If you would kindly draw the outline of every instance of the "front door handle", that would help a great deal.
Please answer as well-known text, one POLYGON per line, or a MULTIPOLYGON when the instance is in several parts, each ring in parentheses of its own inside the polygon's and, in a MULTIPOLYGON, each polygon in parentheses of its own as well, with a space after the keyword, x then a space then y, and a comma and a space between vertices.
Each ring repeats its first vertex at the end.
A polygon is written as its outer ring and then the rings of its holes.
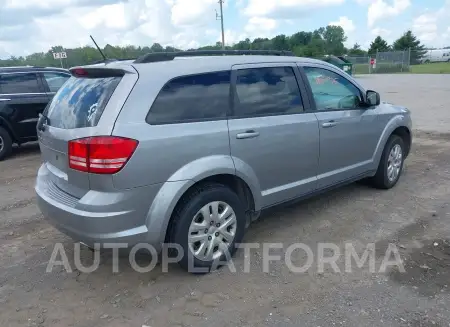
POLYGON ((328 121, 330 122, 326 122, 322 124, 322 127, 327 128, 336 126, 337 123, 334 121, 328 121))
POLYGON ((1 98, 0 97, 0 102, 12 101, 10 100, 12 99, 1 98))
POLYGON ((257 132, 253 130, 249 130, 247 131, 242 133, 238 133, 236 136, 237 139, 243 139, 254 138, 259 136, 259 132, 257 132))

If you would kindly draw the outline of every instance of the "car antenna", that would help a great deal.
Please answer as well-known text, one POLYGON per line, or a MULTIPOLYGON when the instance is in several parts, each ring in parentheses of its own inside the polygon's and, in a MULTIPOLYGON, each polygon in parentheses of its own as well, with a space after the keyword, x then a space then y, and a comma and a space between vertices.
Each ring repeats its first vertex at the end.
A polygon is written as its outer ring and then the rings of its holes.
POLYGON ((107 57, 105 56, 101 50, 92 36, 91 34, 90 37, 94 43, 96 47, 100 53, 106 63, 107 60, 107 57))

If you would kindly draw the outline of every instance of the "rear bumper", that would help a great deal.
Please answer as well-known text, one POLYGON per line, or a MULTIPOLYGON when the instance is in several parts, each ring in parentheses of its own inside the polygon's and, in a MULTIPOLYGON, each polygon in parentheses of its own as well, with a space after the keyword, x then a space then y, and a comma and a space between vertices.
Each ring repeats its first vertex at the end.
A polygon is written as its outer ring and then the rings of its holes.
MULTIPOLYGON (((121 247, 125 245, 130 246, 143 242, 152 245, 158 250, 160 247, 159 238, 152 239, 146 224, 147 215, 152 202, 161 186, 160 184, 132 189, 109 192, 89 191, 80 199, 75 198, 57 187, 52 181, 45 165, 42 165, 38 173, 35 188, 38 206, 43 214, 54 227, 75 240, 92 247, 96 245, 105 246, 105 243, 117 243, 116 245, 121 247)), ((111 244, 107 247, 115 246, 111 244)))

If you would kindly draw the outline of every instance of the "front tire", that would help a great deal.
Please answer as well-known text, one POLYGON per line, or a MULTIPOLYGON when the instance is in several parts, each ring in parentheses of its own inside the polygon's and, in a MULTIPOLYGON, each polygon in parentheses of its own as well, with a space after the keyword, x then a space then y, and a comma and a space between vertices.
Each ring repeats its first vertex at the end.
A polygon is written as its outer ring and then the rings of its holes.
POLYGON ((244 235, 246 218, 244 208, 241 201, 235 192, 221 184, 209 183, 197 187, 184 198, 174 213, 172 225, 170 232, 170 241, 183 249, 183 256, 179 262, 180 266, 187 271, 195 273, 207 273, 219 267, 218 263, 225 263, 236 251, 236 244, 240 243, 244 235))
POLYGON ((0 128, 0 161, 4 160, 6 158, 11 154, 12 148, 12 141, 11 137, 8 132, 8 131, 1 127, 0 128))
POLYGON ((391 135, 387 142, 383 151, 377 171, 375 175, 371 180, 372 185, 377 188, 382 189, 390 189, 396 185, 400 177, 403 170, 404 161, 405 157, 405 146, 402 138, 396 135, 391 135))

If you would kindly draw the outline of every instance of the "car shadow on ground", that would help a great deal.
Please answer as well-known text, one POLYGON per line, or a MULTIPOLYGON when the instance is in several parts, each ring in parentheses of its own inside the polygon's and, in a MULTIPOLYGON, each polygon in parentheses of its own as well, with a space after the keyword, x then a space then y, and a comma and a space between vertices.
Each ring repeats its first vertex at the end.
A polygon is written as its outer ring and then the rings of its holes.
POLYGON ((35 155, 40 153, 39 145, 38 142, 29 142, 31 143, 26 143, 20 146, 13 146, 11 155, 7 158, 5 159, 7 160, 14 159, 12 158, 17 158, 29 155, 35 155))

